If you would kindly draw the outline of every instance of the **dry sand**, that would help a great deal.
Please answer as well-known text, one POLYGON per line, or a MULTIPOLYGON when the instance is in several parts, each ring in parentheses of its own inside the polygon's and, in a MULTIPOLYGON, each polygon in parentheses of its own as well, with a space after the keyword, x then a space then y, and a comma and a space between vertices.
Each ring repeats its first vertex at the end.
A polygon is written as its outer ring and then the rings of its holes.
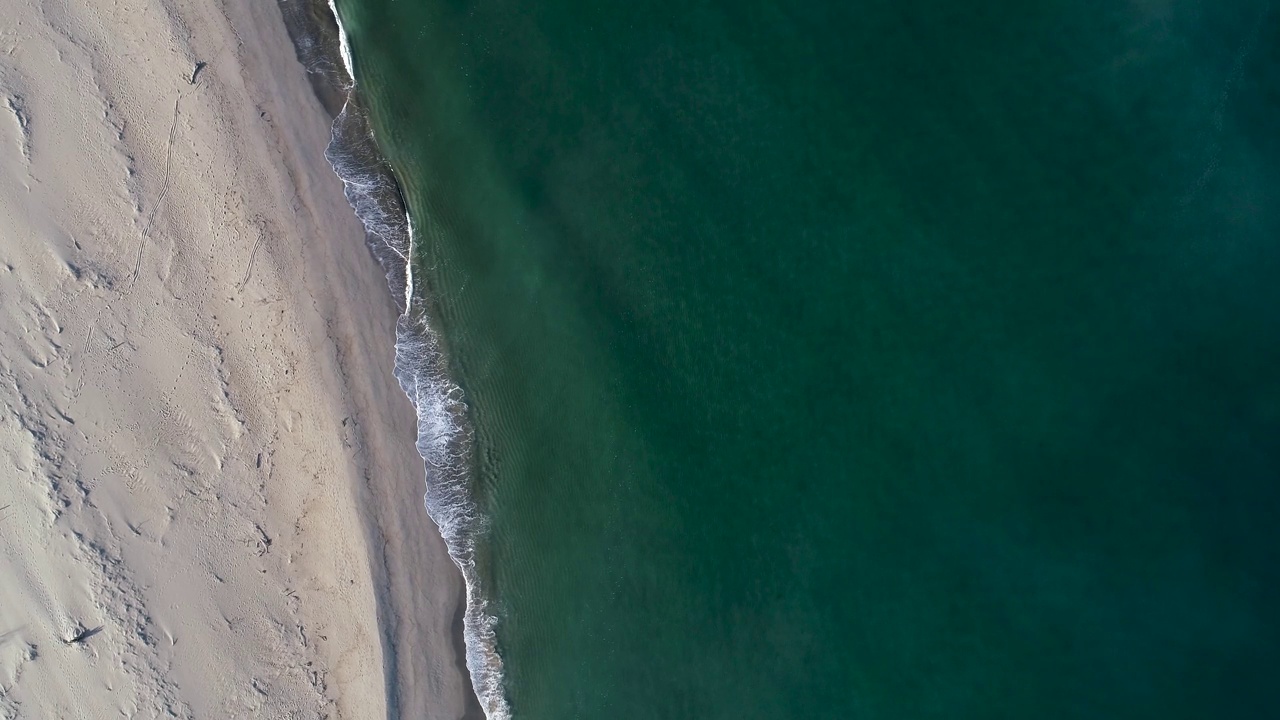
POLYGON ((0 716, 30 718, 456 718, 478 712, 458 655, 460 579, 421 504, 423 465, 413 448, 415 420, 391 373, 395 311, 390 294, 323 154, 330 124, 293 52, 276 4, 261 0, 4 0, 0 25, 0 716))

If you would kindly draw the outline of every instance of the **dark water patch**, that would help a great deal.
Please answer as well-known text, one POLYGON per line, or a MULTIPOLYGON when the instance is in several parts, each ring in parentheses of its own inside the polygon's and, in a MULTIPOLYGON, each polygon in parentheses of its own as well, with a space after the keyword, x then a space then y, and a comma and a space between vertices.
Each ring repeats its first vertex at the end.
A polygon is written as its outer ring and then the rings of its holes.
POLYGON ((472 423, 466 483, 474 568, 486 587, 514 714, 527 718, 1254 717, 1277 700, 1266 675, 1279 661, 1277 542, 1280 405, 1280 269, 1277 155, 1265 132, 1280 111, 1268 84, 1280 62, 1268 4, 1110 3, 750 2, 539 3, 351 0, 353 47, 370 80, 370 111, 421 229, 412 254, 472 423))
POLYGON ((332 12, 323 0, 278 0, 277 5, 280 9, 288 32, 300 62, 306 70, 314 92, 331 117, 336 118, 347 100, 352 81, 344 68, 339 45, 339 29, 332 12))

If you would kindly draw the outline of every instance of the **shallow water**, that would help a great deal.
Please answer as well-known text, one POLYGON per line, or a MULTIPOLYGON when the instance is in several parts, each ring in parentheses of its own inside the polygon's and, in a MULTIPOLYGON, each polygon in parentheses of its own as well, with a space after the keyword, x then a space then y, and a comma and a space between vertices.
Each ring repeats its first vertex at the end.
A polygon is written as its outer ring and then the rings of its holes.
POLYGON ((504 663, 502 694, 516 718, 1263 717, 1276 703, 1280 448, 1280 295, 1277 17, 1267 3, 1117 3, 771 2, 514 3, 501 0, 339 0, 379 143, 397 170, 415 221, 415 297, 441 335, 449 372, 466 397, 469 508, 457 517, 504 663))

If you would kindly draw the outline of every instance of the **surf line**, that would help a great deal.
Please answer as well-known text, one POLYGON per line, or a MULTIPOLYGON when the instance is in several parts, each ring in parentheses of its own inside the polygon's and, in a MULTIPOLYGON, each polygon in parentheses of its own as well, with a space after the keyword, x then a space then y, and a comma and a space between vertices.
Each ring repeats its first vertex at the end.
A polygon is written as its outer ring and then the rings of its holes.
POLYGON ((338 49, 346 72, 344 105, 333 122, 326 158, 344 185, 344 194, 365 228, 369 247, 384 269, 394 295, 403 282, 401 315, 397 322, 395 377, 415 408, 418 421, 416 447, 425 464, 425 508, 437 525, 453 560, 463 575, 466 598, 463 626, 467 666, 473 689, 488 720, 509 720, 511 712, 505 695, 503 661, 497 650, 496 617, 487 611, 489 603, 476 562, 476 545, 486 526, 469 488, 473 436, 461 387, 452 381, 440 338, 430 324, 426 299, 417 291, 413 267, 417 233, 406 195, 391 165, 382 157, 366 112, 358 99, 354 60, 349 39, 335 0, 327 1, 338 31, 338 49))

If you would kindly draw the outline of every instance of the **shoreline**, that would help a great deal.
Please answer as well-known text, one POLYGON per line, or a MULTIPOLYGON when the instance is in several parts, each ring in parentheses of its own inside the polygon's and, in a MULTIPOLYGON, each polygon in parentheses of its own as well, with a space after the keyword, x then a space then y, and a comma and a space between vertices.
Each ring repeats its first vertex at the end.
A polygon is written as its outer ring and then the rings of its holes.
POLYGON ((423 463, 411 444, 417 423, 390 366, 398 307, 360 239, 364 235, 326 158, 335 100, 303 67, 283 21, 287 5, 201 0, 181 6, 164 0, 103 8, 19 4, 9 54, 0 61, 0 142, 18 151, 0 155, 0 380, 0 449, 10 470, 0 493, 0 573, 0 717, 99 717, 159 713, 174 717, 479 717, 479 704, 459 660, 464 590, 460 573, 422 509, 423 463))
POLYGON ((415 232, 412 214, 396 169, 376 140, 373 121, 355 74, 353 54, 335 0, 303 0, 301 4, 280 0, 286 26, 318 96, 332 114, 331 138, 324 155, 344 187, 344 195, 364 228, 368 248, 383 270, 400 313, 396 323, 394 375, 417 414, 416 448, 423 461, 424 506, 441 534, 464 585, 454 633, 461 671, 468 676, 472 692, 467 695, 467 717, 500 720, 511 716, 505 695, 503 660, 497 651, 496 624, 476 563, 477 541, 484 528, 470 488, 473 432, 461 388, 451 375, 444 337, 432 326, 432 297, 415 283, 415 232))
MULTIPOLYGON (((423 427, 431 424, 433 407, 419 407, 425 402, 416 395, 422 375, 433 375, 428 384, 449 386, 441 394, 455 400, 456 387, 448 377, 445 355, 438 347, 439 338, 428 325, 427 311, 415 304, 412 257, 415 233, 407 199, 395 170, 378 145, 353 69, 354 61, 334 0, 276 0, 299 62, 306 72, 317 98, 331 116, 331 136, 324 153, 336 177, 344 183, 344 195, 365 231, 366 247, 385 273, 388 290, 397 303, 395 377, 419 416, 418 453, 423 457, 422 478, 426 510, 437 528, 450 517, 436 517, 442 503, 431 503, 433 484, 426 478, 430 466, 426 460, 434 455, 422 444, 423 427)), ((451 632, 458 672, 468 679, 470 691, 466 693, 465 720, 484 720, 487 716, 475 691, 477 674, 469 668, 468 654, 474 651, 468 640, 470 615, 483 615, 483 606, 476 606, 468 595, 473 591, 464 568, 469 559, 469 549, 453 547, 448 533, 443 539, 462 577, 451 632)), ((398 698, 395 639, 384 636, 384 650, 388 653, 388 703, 398 698)), ((460 402, 447 402, 447 411, 455 417, 452 428, 465 427, 465 409, 460 402)), ((469 456, 468 436, 462 438, 460 448, 451 448, 449 454, 466 459, 469 456)), ((498 717, 506 717, 505 704, 494 708, 498 717)), ((489 645, 486 637, 474 644, 482 648, 489 645)), ((441 401, 430 397, 424 404, 431 406, 441 401)), ((404 684, 412 684, 413 678, 400 678, 404 684)), ((391 608, 382 608, 388 616, 394 612, 391 608)))

